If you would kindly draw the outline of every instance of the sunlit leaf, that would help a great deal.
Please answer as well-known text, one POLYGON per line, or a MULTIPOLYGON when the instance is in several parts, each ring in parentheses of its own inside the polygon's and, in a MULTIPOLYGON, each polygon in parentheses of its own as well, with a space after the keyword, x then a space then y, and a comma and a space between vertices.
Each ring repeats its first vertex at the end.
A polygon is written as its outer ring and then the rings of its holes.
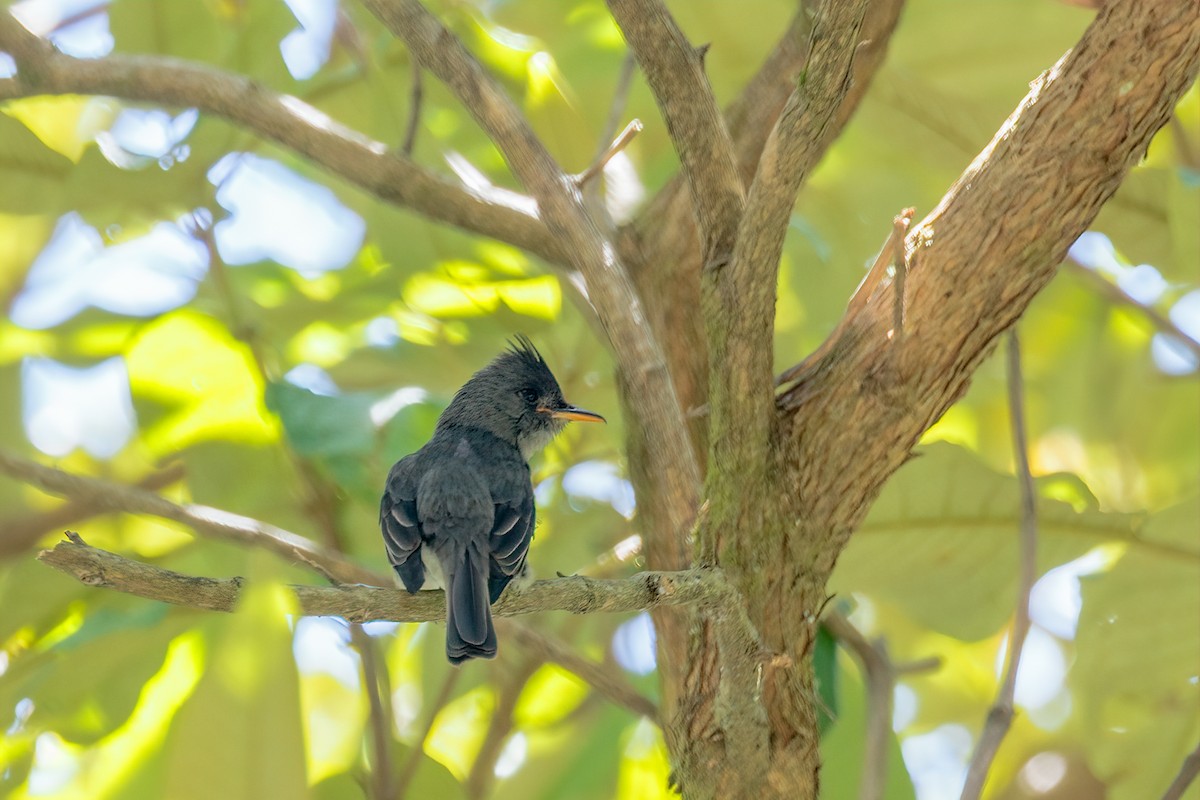
POLYGON ((643 719, 633 724, 626 732, 624 750, 619 770, 617 797, 621 800, 669 800, 679 795, 670 785, 670 766, 665 743, 660 730, 647 720, 643 719))
MULTIPOLYGON (((304 718, 307 722, 305 742, 309 784, 315 785, 349 769, 355 764, 360 754, 364 724, 368 716, 362 693, 354 691, 328 674, 317 672, 300 678, 300 704, 304 718)), ((324 795, 314 789, 314 795, 319 798, 324 795)))
POLYGON ((210 623, 212 653, 209 666, 191 698, 180 710, 172 724, 167 747, 167 796, 175 798, 260 798, 268 796, 303 798, 308 796, 303 729, 298 700, 299 688, 287 616, 296 612, 294 595, 280 584, 251 583, 243 594, 236 614, 210 623))
POLYGON ((534 673, 523 689, 513 713, 514 722, 519 727, 539 727, 553 724, 572 712, 587 695, 588 687, 578 677, 556 665, 546 665, 534 673))
POLYGON ((188 310, 167 314, 146 326, 128 350, 126 359, 135 400, 152 400, 163 405, 168 412, 145 431, 149 445, 158 452, 165 452, 204 439, 232 437, 251 442, 269 441, 274 435, 274 427, 262 402, 263 388, 248 348, 234 339, 228 330, 211 318, 188 310))
POLYGON ((482 743, 487 721, 495 709, 495 698, 492 689, 480 687, 456 698, 445 706, 438 714, 425 745, 425 752, 446 767, 461 781, 466 778, 482 743))
POLYGON ((9 102, 3 112, 25 124, 48 147, 75 162, 79 161, 85 149, 91 142, 96 131, 105 127, 112 115, 111 105, 97 105, 97 101, 90 98, 72 95, 35 97, 9 102), (91 107, 108 110, 102 115, 87 113, 91 107))

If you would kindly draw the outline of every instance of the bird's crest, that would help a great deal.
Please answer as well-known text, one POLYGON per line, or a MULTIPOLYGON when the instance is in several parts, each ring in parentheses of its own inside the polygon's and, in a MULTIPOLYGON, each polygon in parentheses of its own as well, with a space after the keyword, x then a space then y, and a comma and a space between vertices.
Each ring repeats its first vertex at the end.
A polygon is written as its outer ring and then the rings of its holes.
POLYGON ((527 365, 532 368, 549 370, 548 366, 540 353, 529 338, 523 334, 517 334, 513 339, 509 340, 509 351, 527 365))

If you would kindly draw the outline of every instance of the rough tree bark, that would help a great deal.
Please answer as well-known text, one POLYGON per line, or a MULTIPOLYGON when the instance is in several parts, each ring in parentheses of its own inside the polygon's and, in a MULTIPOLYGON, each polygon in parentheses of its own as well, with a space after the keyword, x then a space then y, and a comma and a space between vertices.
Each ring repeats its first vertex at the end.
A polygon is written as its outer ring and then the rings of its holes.
MULTIPOLYGON (((721 587, 686 613, 657 617, 663 643, 664 723, 677 779, 688 797, 816 798, 820 781, 811 655, 828 579, 842 549, 886 480, 907 458, 922 433, 959 397, 1000 333, 1012 325, 1146 148, 1200 68, 1200 20, 1194 0, 1107 2, 1076 47, 1034 82, 1030 93, 938 205, 906 238, 902 329, 893 328, 893 284, 878 282, 812 358, 788 371, 778 390, 771 361, 777 270, 789 212, 806 176, 860 99, 899 15, 900 0, 828 3, 800 13, 739 101, 721 115, 703 73, 703 54, 691 46, 660 0, 610 0, 610 7, 647 77, 681 157, 682 173, 625 230, 605 231, 590 218, 574 184, 548 154, 510 100, 455 37, 415 0, 364 0, 430 73, 444 82, 491 136, 539 207, 536 216, 482 201, 452 183, 244 78, 170 60, 116 56, 88 61, 68 58, 0 14, 0 48, 13 55, 19 74, 0 81, 0 100, 43 94, 91 93, 201 108, 267 137, 391 201, 443 222, 506 240, 581 274, 614 354, 631 436, 630 453, 648 559, 654 569, 705 568, 665 578, 721 587)), ((520 610, 569 601, 568 586, 539 588, 550 596, 520 610)), ((642 592, 651 585, 634 581, 611 590, 642 592)), ((654 597, 641 594, 628 607, 656 606, 654 597)))
MULTIPOLYGON (((1195 78, 1200 60, 1200 18, 1190 0, 1157 0, 1149 3, 1108 3, 1073 50, 1035 81, 1029 94, 933 212, 906 236, 907 277, 903 330, 892 330, 890 287, 884 285, 777 397, 771 426, 758 437, 759 451, 725 460, 715 444, 710 454, 708 486, 727 489, 707 496, 712 545, 705 554, 725 568, 746 599, 749 617, 762 639, 762 699, 770 721, 768 769, 730 757, 733 728, 723 724, 719 709, 700 707, 707 738, 689 737, 679 756, 693 797, 754 793, 772 797, 815 797, 819 770, 809 659, 827 580, 841 551, 885 481, 907 458, 920 436, 965 390, 972 372, 1052 276, 1071 242, 1082 232, 1170 116, 1172 107, 1195 78), (773 483, 771 496, 755 491, 766 475, 773 483), (723 480, 713 477, 729 464, 737 470, 723 480)), ((716 412, 723 402, 735 407, 742 391, 766 391, 761 366, 750 381, 713 376, 709 386, 714 441, 723 435, 746 447, 739 418, 720 423, 716 412)), ((741 286, 729 292, 744 319, 772 318, 774 273, 758 273, 756 287, 741 286), (755 290, 760 294, 756 306, 745 303, 755 290)), ((701 638, 696 664, 712 664, 692 691, 704 699, 721 679, 722 654, 711 638, 701 638)), ((782 235, 777 229, 764 235, 778 237, 756 257, 758 269, 777 264, 782 235)), ((712 360, 712 367, 744 372, 755 354, 734 350, 727 361, 712 360)), ((786 135, 787 110, 772 137, 786 135)), ((752 247, 740 238, 750 229, 743 221, 738 248, 752 247)))

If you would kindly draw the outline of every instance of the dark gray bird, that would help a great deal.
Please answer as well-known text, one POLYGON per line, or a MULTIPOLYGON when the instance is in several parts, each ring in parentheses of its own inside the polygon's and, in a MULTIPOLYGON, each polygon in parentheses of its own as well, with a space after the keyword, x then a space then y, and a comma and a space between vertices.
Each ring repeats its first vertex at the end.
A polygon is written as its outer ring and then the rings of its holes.
POLYGON ((560 432, 569 420, 604 422, 602 416, 567 404, 553 374, 529 339, 519 335, 511 347, 466 382, 440 417, 432 438, 421 450, 400 460, 390 470, 381 503, 380 523, 389 559, 408 592, 416 593, 425 584, 426 559, 431 552, 443 574, 447 605, 446 653, 453 665, 473 657, 494 658, 497 649, 491 607, 511 580, 522 571, 535 527, 535 508, 528 459, 560 432))

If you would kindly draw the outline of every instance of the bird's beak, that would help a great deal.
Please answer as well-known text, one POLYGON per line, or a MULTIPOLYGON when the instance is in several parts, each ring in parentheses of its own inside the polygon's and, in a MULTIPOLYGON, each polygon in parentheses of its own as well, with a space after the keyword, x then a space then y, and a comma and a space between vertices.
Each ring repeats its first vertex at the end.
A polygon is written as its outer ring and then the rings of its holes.
POLYGON ((553 418, 573 421, 590 422, 600 422, 604 423, 607 421, 600 415, 590 411, 572 406, 564 406, 566 407, 555 409, 551 409, 550 413, 553 418))

